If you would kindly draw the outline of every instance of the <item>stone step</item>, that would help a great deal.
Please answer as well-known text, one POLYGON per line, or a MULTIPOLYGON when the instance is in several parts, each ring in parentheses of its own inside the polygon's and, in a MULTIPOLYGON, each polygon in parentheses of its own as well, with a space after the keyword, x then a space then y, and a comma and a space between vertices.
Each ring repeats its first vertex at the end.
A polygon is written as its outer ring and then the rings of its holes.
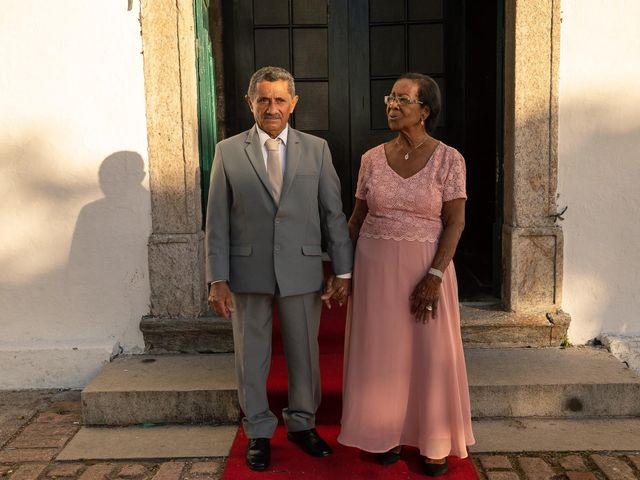
POLYGON ((57 456, 56 461, 109 460, 139 460, 184 458, 227 457, 237 432, 237 425, 213 426, 168 425, 150 428, 137 426, 112 428, 108 427, 82 427, 78 432, 57 456))
MULTIPOLYGON (((476 444, 469 449, 474 454, 487 453, 554 452, 640 451, 640 418, 559 419, 514 418, 510 419, 481 419, 472 421, 476 444)), ((161 459, 221 457, 228 456, 237 431, 237 425, 221 426, 199 426, 170 425, 155 428, 131 427, 83 427, 57 456, 56 461, 119 460, 138 461, 161 459)))
MULTIPOLYGON (((560 346, 566 336, 570 320, 569 316, 562 312, 514 313, 501 310, 499 305, 483 303, 463 303, 460 307, 462 336, 464 344, 471 347, 489 347, 493 348, 520 347, 541 347, 560 346)), ((233 351, 233 343, 231 323, 218 317, 168 319, 152 317, 146 317, 141 321, 140 328, 144 336, 145 346, 148 353, 221 353, 233 351)))
POLYGON ((555 419, 535 418, 487 419, 481 419, 473 421, 473 428, 476 444, 469 449, 474 454, 482 453, 547 452, 622 451, 631 452, 640 450, 640 419, 616 417, 612 418, 555 419))
POLYGON ((236 422, 240 414, 237 402, 237 390, 233 354, 214 354, 210 355, 143 355, 117 358, 103 369, 81 392, 83 419, 84 425, 122 425, 175 423, 220 424, 236 422))
MULTIPOLYGON (((466 354, 473 418, 535 417, 572 418, 640 416, 640 378, 603 349, 581 347, 565 349, 553 348, 528 349, 524 348, 488 349, 467 347, 466 354)), ((151 423, 235 423, 240 414, 237 404, 232 354, 208 355, 148 355, 120 358, 108 365, 82 392, 83 418, 85 425, 125 425, 151 423)), ((325 401, 341 392, 322 392, 325 401)))
POLYGON ((532 417, 571 418, 627 416, 640 416, 640 377, 604 349, 589 347, 563 348, 506 348, 500 349, 466 348, 465 353, 471 398, 472 414, 474 418, 509 417, 532 417))

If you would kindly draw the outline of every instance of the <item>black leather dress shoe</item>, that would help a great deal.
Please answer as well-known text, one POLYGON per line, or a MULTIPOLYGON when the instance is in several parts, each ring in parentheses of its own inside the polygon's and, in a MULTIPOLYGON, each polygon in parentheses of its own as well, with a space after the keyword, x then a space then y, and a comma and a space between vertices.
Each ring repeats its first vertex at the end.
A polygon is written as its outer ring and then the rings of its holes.
POLYGON ((332 451, 331 447, 319 436, 315 428, 307 430, 294 432, 289 432, 287 436, 288 440, 302 447, 304 451, 313 456, 322 457, 330 455, 332 451))
POLYGON ((270 438, 250 438, 248 444, 246 454, 246 462, 250 469, 257 471, 263 471, 269 466, 270 460, 270 438))

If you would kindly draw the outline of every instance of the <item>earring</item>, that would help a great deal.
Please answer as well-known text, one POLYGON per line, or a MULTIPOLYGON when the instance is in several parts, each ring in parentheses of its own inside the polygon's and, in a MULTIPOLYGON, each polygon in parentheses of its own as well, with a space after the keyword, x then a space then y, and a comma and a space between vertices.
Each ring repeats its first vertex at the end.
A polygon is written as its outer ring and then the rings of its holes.
POLYGON ((423 127, 424 125, 424 121, 425 120, 421 119, 420 123, 423 127))

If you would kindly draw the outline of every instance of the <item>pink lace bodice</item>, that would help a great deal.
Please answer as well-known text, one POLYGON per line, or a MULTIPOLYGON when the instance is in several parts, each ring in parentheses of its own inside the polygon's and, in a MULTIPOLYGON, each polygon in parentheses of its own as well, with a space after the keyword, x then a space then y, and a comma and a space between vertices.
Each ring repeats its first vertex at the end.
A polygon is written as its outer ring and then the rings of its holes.
POLYGON ((375 147, 365 153, 362 158, 355 197, 367 201, 368 213, 360 230, 360 236, 384 239, 437 242, 442 231, 441 211, 443 202, 459 198, 467 198, 465 187, 466 171, 463 157, 457 150, 440 142, 423 169, 406 179, 397 174, 388 164, 383 144, 375 147))

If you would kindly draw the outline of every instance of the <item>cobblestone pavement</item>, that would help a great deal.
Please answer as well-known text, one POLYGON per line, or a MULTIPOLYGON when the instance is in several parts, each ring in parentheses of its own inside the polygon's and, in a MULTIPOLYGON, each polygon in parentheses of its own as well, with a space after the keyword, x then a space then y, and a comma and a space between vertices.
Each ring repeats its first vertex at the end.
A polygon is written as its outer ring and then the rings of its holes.
POLYGON ((22 392, 0 392, 0 480, 55 480, 59 479, 100 480, 108 479, 139 480, 153 479, 158 480, 217 480, 222 476, 225 458, 208 458, 171 461, 117 462, 88 461, 82 462, 59 462, 54 459, 79 429, 81 420, 79 392, 26 391, 22 392))
MULTIPOLYGON (((29 392, 0 392, 0 480, 101 480, 105 479, 140 480, 197 480, 220 479, 224 467, 225 458, 209 458, 165 461, 123 462, 57 462, 55 457, 80 428, 80 401, 78 392, 33 391, 29 392)), ((536 452, 517 454, 478 454, 472 457, 482 480, 640 480, 640 452, 570 452, 536 452)))

